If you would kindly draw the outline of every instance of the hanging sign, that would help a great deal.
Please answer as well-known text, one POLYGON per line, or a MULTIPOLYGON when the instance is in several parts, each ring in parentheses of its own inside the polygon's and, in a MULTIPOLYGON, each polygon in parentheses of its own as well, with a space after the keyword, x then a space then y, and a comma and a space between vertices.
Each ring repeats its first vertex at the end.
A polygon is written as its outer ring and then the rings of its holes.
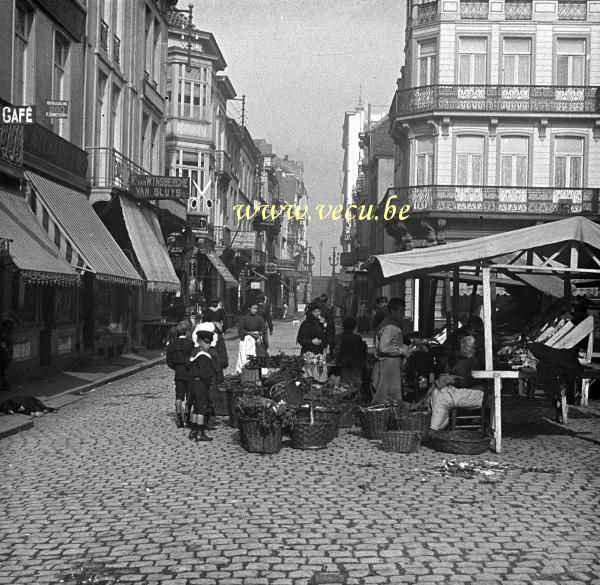
POLYGON ((47 118, 69 118, 68 110, 69 102, 60 100, 46 100, 46 112, 45 114, 47 118))

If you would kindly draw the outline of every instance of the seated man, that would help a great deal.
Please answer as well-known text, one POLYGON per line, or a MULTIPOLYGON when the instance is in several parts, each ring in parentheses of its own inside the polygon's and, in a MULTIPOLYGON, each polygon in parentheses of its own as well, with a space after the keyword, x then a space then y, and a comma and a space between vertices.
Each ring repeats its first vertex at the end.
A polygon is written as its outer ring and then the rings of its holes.
POLYGON ((455 408, 467 408, 472 409, 481 408, 484 397, 484 391, 474 387, 476 382, 471 376, 471 371, 482 368, 481 360, 476 351, 476 345, 474 337, 469 335, 461 338, 459 350, 460 358, 452 369, 447 373, 440 375, 430 388, 427 394, 420 404, 428 404, 432 410, 431 431, 443 430, 448 424, 450 411, 455 408))

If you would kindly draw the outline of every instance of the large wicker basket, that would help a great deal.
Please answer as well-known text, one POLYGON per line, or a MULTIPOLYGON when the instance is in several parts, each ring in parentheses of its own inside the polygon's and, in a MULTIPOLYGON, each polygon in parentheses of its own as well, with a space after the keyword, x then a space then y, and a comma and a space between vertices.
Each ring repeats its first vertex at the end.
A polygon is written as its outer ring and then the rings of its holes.
POLYGON ((221 386, 217 387, 211 387, 209 396, 215 412, 215 415, 220 416, 226 416, 229 412, 228 408, 227 395, 226 389, 221 386))
POLYGON ((449 453, 460 454, 467 454, 471 455, 485 453, 490 447, 490 438, 484 436, 479 432, 464 431, 460 430, 458 431, 440 431, 432 440, 432 445, 436 450, 449 453))
MULTIPOLYGON (((332 439, 339 436, 339 428, 341 413, 336 409, 315 407, 312 409, 313 417, 313 421, 318 422, 332 422, 332 439)), ((310 421, 310 408, 304 407, 296 410, 296 421, 310 421)))
POLYGON ((240 441, 243 447, 249 452, 267 454, 272 454, 280 451, 282 444, 282 434, 281 425, 277 424, 268 432, 264 432, 259 425, 257 419, 245 418, 241 418, 238 420, 240 435, 240 441))
POLYGON ((391 430, 381 434, 382 442, 382 446, 385 451, 392 451, 400 453, 410 453, 418 451, 421 441, 421 434, 419 431, 405 430, 391 430))
POLYGON ((393 415, 396 429, 400 431, 416 431, 420 432, 423 438, 427 438, 429 434, 431 418, 431 412, 416 411, 412 412, 411 411, 395 409, 393 415))
POLYGON ((365 437, 369 439, 381 439, 381 435, 389 430, 390 424, 393 419, 393 408, 388 406, 382 405, 359 409, 359 417, 365 437))
POLYGON ((231 384, 227 387, 226 392, 227 411, 229 416, 229 426, 232 428, 238 428, 238 418, 235 407, 237 402, 237 398, 242 394, 247 393, 254 394, 259 393, 259 390, 255 384, 251 383, 246 383, 242 384, 231 384))
POLYGON ((321 449, 326 448, 327 444, 332 440, 334 433, 334 423, 327 421, 314 422, 311 425, 310 421, 296 420, 292 431, 292 439, 291 443, 293 448, 305 450, 312 449, 321 449))

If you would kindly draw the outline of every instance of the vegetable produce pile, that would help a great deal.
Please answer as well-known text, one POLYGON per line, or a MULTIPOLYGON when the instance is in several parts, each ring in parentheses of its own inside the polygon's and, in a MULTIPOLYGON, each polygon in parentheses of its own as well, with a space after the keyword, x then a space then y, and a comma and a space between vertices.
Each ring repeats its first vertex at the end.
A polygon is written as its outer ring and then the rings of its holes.
POLYGON ((299 376, 304 365, 304 360, 302 356, 290 356, 283 353, 271 356, 249 356, 248 364, 245 367, 252 370, 266 368, 278 368, 287 370, 299 376))
POLYGON ((236 413, 239 417, 254 418, 258 420, 259 426, 264 433, 271 431, 278 423, 284 428, 292 428, 295 416, 295 410, 283 401, 275 401, 261 396, 251 395, 242 395, 237 400, 235 406, 236 413))
POLYGON ((519 369, 524 367, 537 368, 537 360, 528 349, 522 345, 514 345, 512 346, 506 346, 500 349, 498 353, 498 357, 507 362, 512 369, 519 369))
POLYGON ((311 352, 307 352, 302 356, 304 360, 304 364, 308 366, 311 365, 325 365, 326 363, 324 354, 315 354, 311 352))

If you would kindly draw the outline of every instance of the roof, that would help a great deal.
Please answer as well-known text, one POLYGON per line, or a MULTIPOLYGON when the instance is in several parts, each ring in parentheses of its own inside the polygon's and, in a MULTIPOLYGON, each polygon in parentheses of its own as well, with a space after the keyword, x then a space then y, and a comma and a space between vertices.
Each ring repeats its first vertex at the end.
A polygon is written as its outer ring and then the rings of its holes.
POLYGON ((9 244, 10 257, 20 271, 25 282, 59 285, 77 285, 81 280, 76 270, 63 259, 61 253, 51 240, 30 209, 25 199, 17 189, 4 185, 0 185, 0 238, 12 240, 9 244))
POLYGON ((27 178, 31 180, 40 198, 45 204, 51 214, 84 262, 85 269, 94 273, 99 280, 128 285, 140 285, 144 282, 92 207, 84 193, 57 183, 31 171, 26 171, 27 178))
MULTIPOLYGON (((563 220, 439 246, 396 253, 372 256, 365 266, 379 266, 383 279, 404 278, 418 274, 430 273, 441 268, 480 262, 486 260, 499 264, 507 264, 513 261, 516 266, 526 263, 524 258, 517 258, 522 251, 535 251, 534 264, 541 265, 543 258, 551 258, 554 253, 558 254, 551 259, 554 264, 561 263, 569 265, 568 252, 561 251, 561 246, 569 242, 579 242, 596 250, 600 250, 600 226, 584 217, 577 216, 563 220)), ((520 279, 539 288, 541 284, 558 293, 557 287, 560 280, 554 276, 520 275, 520 279)), ((563 296, 561 292, 553 296, 563 296)))
POLYGON ((148 284, 148 289, 163 292, 171 292, 180 290, 180 282, 175 272, 165 244, 156 214, 153 210, 122 194, 120 198, 122 211, 128 234, 137 258, 148 284))

